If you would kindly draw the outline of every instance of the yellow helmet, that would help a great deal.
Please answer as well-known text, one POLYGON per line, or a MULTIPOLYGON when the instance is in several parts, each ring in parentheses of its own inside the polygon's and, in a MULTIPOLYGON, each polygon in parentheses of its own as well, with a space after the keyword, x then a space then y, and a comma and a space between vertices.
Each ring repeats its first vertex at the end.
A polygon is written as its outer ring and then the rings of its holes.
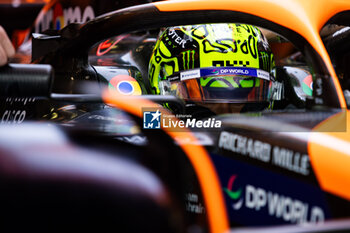
POLYGON ((149 65, 149 78, 151 89, 154 94, 172 94, 189 101, 205 103, 215 103, 219 102, 238 103, 256 102, 269 101, 270 95, 271 81, 274 81, 271 72, 275 65, 273 55, 266 39, 260 30, 255 26, 244 24, 210 24, 182 26, 167 28, 162 34, 156 44, 151 57, 149 65))

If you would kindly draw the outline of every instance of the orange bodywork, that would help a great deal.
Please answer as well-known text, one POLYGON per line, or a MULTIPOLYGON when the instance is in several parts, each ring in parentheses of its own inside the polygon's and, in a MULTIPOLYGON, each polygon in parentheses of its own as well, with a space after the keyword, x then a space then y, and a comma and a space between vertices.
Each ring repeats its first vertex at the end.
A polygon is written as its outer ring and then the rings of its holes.
MULTIPOLYGON (((350 10, 350 1, 346 0, 229 0, 171 0, 173 1, 157 2, 152 4, 160 11, 166 12, 175 11, 214 10, 229 10, 242 12, 260 17, 290 29, 303 36, 321 57, 325 63, 336 89, 341 108, 346 108, 345 100, 333 66, 319 34, 320 30, 330 18, 342 11, 350 10)), ((313 169, 322 189, 326 191, 350 200, 350 151, 346 151, 350 146, 350 136, 348 132, 350 124, 346 111, 334 116, 317 126, 309 135, 308 151, 313 169), (338 123, 345 122, 345 126, 338 123), (344 132, 333 132, 342 131, 343 126, 344 132)), ((211 233, 229 232, 229 224, 221 187, 214 167, 208 154, 203 147, 194 143, 196 139, 189 131, 183 132, 177 132, 164 128, 165 132, 175 140, 187 155, 198 177, 202 190, 211 233), (181 143, 185 141, 193 143, 181 143)), ((160 106, 144 99, 134 99, 107 92, 103 96, 104 102, 117 107, 141 118, 143 117, 142 108, 160 106)))
POLYGON ((336 88, 341 108, 346 108, 346 104, 342 92, 341 88, 329 57, 320 37, 319 32, 324 25, 331 17, 340 12, 350 10, 350 2, 345 0, 334 0, 332 1, 326 0, 244 0, 172 0, 174 1, 158 2, 153 4, 161 11, 178 11, 201 10, 228 10, 237 11, 254 15, 266 19, 295 31, 304 37, 322 57, 331 75, 336 88))
MULTIPOLYGON (((194 169, 199 181, 202 191, 204 199, 211 233, 221 233, 229 231, 229 224, 222 192, 219 180, 216 173, 214 166, 211 161, 209 155, 204 148, 196 143, 197 141, 193 134, 188 131, 177 132, 173 131, 168 128, 163 128, 164 131, 175 140, 186 154, 194 169)), ((145 99, 138 99, 128 98, 119 94, 106 91, 103 95, 103 99, 105 103, 116 107, 139 117, 142 118, 143 116, 142 108, 158 108, 162 114, 171 114, 166 110, 161 108, 159 105, 145 99)))
MULTIPOLYGON (((192 1, 180 0, 158 2, 153 4, 161 11, 178 11, 201 10, 228 10, 237 11, 254 15, 268 20, 283 26, 292 30, 303 36, 318 53, 326 64, 337 92, 339 101, 341 108, 346 109, 346 103, 334 69, 329 56, 325 48, 319 33, 323 26, 334 16, 338 13, 345 11, 350 10, 350 1, 344 0, 278 0, 197 0, 192 1)), ((308 151, 313 169, 322 189, 327 192, 331 193, 350 200, 350 134, 348 133, 350 129, 350 121, 347 116, 349 112, 345 111, 328 119, 315 127, 308 137, 308 151)))
POLYGON ((310 134, 308 148, 310 159, 315 173, 322 189, 326 191, 350 200, 350 149, 350 134, 348 133, 350 129, 350 120, 348 116, 349 112, 348 109, 331 117, 314 128, 312 133, 310 134))

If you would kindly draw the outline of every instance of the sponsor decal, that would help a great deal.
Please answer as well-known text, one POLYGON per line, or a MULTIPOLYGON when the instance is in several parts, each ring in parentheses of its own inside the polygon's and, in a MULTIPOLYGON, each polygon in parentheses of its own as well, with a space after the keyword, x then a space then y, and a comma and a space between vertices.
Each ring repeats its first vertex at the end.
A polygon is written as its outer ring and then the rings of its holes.
POLYGON ((235 180, 237 177, 237 175, 232 175, 229 180, 226 188, 224 188, 225 193, 233 200, 236 202, 232 205, 232 208, 235 210, 237 210, 241 208, 243 203, 242 192, 242 188, 239 188, 235 191, 233 191, 233 184, 235 180))
POLYGON ((178 76, 172 76, 168 77, 168 79, 170 82, 175 81, 177 81, 181 78, 178 76))
POLYGON ((185 195, 186 205, 186 210, 189 212, 197 214, 201 214, 205 213, 205 209, 203 205, 199 200, 199 198, 197 194, 193 193, 188 193, 185 195))
POLYGON ((139 84, 133 77, 126 75, 117 75, 110 80, 108 87, 110 92, 116 92, 123 95, 141 95, 142 93, 141 88, 139 84))
POLYGON ((21 97, 10 97, 6 98, 5 102, 10 105, 17 104, 22 104, 24 106, 28 104, 34 103, 36 100, 35 98, 21 97))
POLYGON ((185 70, 192 69, 195 67, 195 50, 189 50, 182 52, 183 65, 183 69, 185 70))
POLYGON ((200 76, 202 77, 215 75, 216 76, 222 76, 231 75, 236 76, 234 75, 255 77, 267 80, 271 80, 271 75, 267 72, 263 70, 253 68, 237 67, 233 67, 229 68, 217 67, 219 68, 209 69, 200 69, 200 76))
POLYGON ((303 80, 302 84, 302 88, 305 94, 309 95, 307 96, 312 96, 313 84, 312 76, 310 75, 309 75, 303 80))
POLYGON ((249 73, 250 72, 246 69, 238 69, 232 68, 230 69, 220 69, 220 74, 225 75, 231 74, 232 75, 248 75, 249 73))
POLYGON ((1 120, 0 124, 19 124, 23 122, 26 118, 27 116, 26 105, 29 105, 35 102, 36 100, 35 98, 31 98, 11 97, 7 97, 5 101, 5 106, 8 108, 3 111, 3 112, 0 118, 1 120))
POLYGON ((214 118, 202 119, 198 119, 194 118, 190 115, 184 115, 180 114, 174 115, 170 114, 163 114, 157 109, 149 110, 143 110, 143 124, 144 122, 143 129, 159 129, 160 127, 164 128, 168 128, 175 131, 180 131, 186 129, 197 129, 201 128, 206 129, 221 128, 222 122, 214 118))
POLYGON ((168 76, 167 79, 170 81, 178 81, 179 77, 181 82, 182 81, 192 79, 217 76, 219 78, 221 78, 221 76, 244 76, 255 77, 267 80, 272 80, 273 76, 271 76, 268 72, 261 70, 253 68, 246 68, 242 67, 232 68, 223 68, 219 67, 217 68, 203 68, 195 69, 184 71, 168 76))
POLYGON ((262 211, 266 212, 270 216, 276 218, 280 218, 286 222, 295 223, 299 224, 308 222, 315 223, 324 221, 325 215, 321 207, 315 205, 311 205, 304 201, 294 198, 275 192, 267 190, 266 189, 249 184, 244 185, 244 189, 245 195, 242 195, 242 187, 238 188, 235 192, 231 191, 233 182, 238 176, 233 174, 228 181, 228 187, 224 188, 225 192, 234 202, 231 207, 235 210, 238 210, 242 208, 245 208, 256 211, 262 211))
POLYGON ((48 29, 54 29, 58 30, 71 23, 81 23, 86 22, 96 17, 95 16, 92 6, 88 6, 83 9, 77 6, 63 9, 60 3, 56 3, 55 5, 46 12, 41 12, 39 16, 39 21, 35 25, 35 33, 39 33, 48 29))
POLYGON ((260 70, 257 70, 257 75, 258 77, 266 80, 270 80, 270 74, 268 72, 260 70))
MULTIPOLYGON (((270 53, 262 51, 259 51, 259 63, 263 66, 259 68, 262 68, 264 70, 271 70, 273 63, 273 58, 270 53)), ((266 48, 266 50, 269 46, 267 42, 263 42, 262 44, 267 46, 266 48)))
POLYGON ((180 73, 180 79, 181 81, 185 80, 198 78, 201 77, 200 69, 193 69, 195 70, 185 71, 180 73))
POLYGON ((172 39, 172 41, 176 43, 177 45, 183 47, 181 48, 185 48, 186 40, 182 39, 176 32, 174 29, 170 29, 168 33, 168 37, 172 39))
POLYGON ((236 134, 223 131, 220 135, 219 140, 218 147, 245 156, 261 161, 265 163, 269 163, 275 166, 303 175, 309 175, 310 171, 309 172, 310 165, 309 156, 289 149, 277 146, 273 146, 268 143, 255 139, 250 138, 236 134))
POLYGON ((263 168, 244 162, 219 155, 211 154, 212 161, 217 169, 220 181, 223 185, 223 192, 228 212, 229 218, 232 224, 249 225, 253 225, 292 224, 319 223, 331 217, 328 209, 328 205, 326 197, 323 191, 313 183, 309 183, 283 174, 278 174, 267 169, 263 168))
POLYGON ((24 110, 5 110, 4 114, 2 116, 1 120, 1 124, 18 124, 22 123, 25 119, 26 115, 26 111, 24 110))
POLYGON ((213 74, 218 75, 219 74, 219 70, 215 69, 214 69, 210 72, 213 74))
POLYGON ((296 223, 300 224, 308 222, 315 223, 324 221, 325 215, 321 207, 315 205, 311 205, 308 203, 298 199, 293 198, 289 196, 270 191, 263 188, 247 184, 245 187, 245 207, 257 211, 265 211, 270 216, 284 220, 285 222, 296 223))

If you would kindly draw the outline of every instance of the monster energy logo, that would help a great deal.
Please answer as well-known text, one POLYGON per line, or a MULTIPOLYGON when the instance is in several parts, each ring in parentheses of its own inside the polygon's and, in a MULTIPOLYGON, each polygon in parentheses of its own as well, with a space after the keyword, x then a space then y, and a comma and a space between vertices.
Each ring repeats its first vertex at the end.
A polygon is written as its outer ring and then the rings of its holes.
POLYGON ((264 70, 270 70, 271 66, 270 68, 270 57, 268 53, 264 52, 260 52, 259 57, 260 63, 261 61, 260 68, 262 68, 264 70))
POLYGON ((185 70, 192 69, 194 68, 195 56, 195 50, 188 50, 183 52, 182 53, 183 65, 183 69, 185 70))

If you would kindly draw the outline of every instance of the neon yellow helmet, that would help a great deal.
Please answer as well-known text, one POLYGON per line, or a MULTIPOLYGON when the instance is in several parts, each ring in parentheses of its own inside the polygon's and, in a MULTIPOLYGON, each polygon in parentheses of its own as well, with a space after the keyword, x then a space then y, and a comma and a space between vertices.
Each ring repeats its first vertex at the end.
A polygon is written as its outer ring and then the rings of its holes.
POLYGON ((151 57, 149 65, 149 77, 150 85, 154 94, 174 94, 185 100, 204 103, 215 103, 219 102, 234 103, 260 102, 269 100, 271 81, 274 80, 271 72, 274 67, 274 59, 269 45, 266 39, 260 30, 255 26, 244 24, 235 24, 212 24, 181 26, 168 28, 163 32, 156 44, 151 57))

